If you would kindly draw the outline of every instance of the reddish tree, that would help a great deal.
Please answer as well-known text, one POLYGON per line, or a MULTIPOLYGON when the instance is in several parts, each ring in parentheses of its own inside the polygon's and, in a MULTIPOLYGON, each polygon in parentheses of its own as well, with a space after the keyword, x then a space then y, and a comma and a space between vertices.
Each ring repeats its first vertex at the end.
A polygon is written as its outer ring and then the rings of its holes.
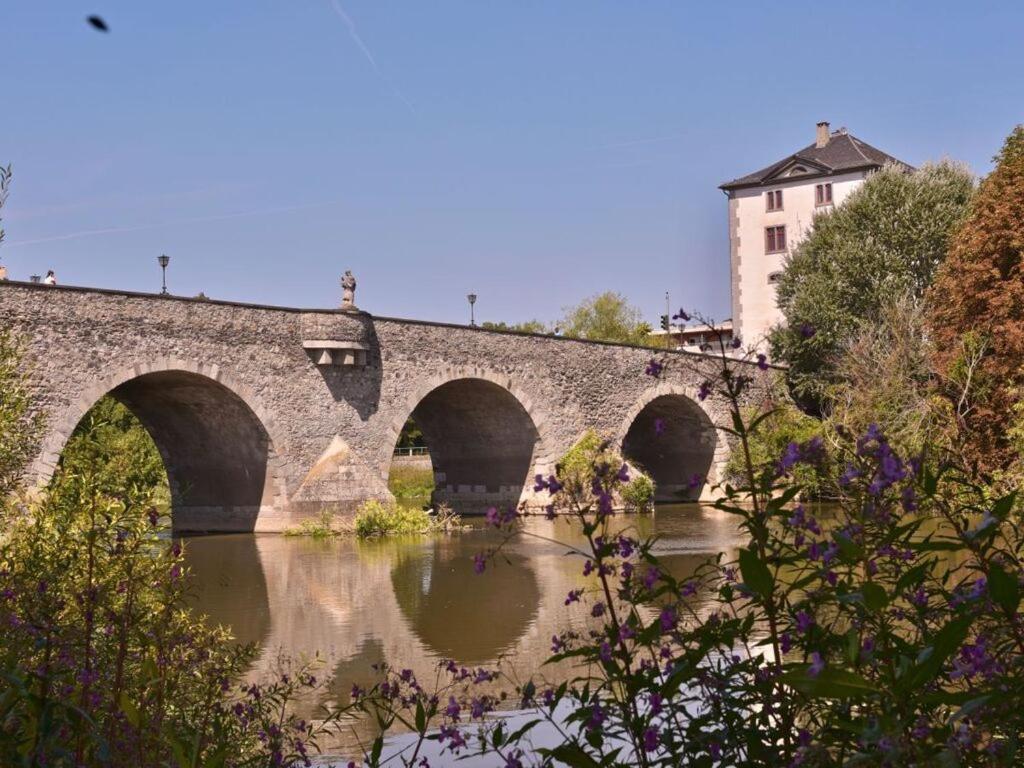
POLYGON ((1024 126, 1018 126, 1006 141, 996 160, 996 167, 982 183, 973 202, 970 215, 952 239, 948 256, 941 266, 928 295, 930 331, 935 342, 937 370, 944 376, 961 418, 966 456, 984 470, 1004 469, 1016 456, 1007 433, 1018 412, 1014 409, 1024 390, 1024 126))

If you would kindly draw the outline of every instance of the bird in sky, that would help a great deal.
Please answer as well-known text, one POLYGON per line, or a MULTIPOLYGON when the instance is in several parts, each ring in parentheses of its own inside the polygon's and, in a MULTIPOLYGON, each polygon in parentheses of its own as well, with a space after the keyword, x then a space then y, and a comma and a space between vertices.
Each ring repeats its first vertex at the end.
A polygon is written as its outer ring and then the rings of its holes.
POLYGON ((109 29, 105 21, 99 15, 91 15, 86 18, 88 23, 97 30, 104 32, 109 32, 109 29))

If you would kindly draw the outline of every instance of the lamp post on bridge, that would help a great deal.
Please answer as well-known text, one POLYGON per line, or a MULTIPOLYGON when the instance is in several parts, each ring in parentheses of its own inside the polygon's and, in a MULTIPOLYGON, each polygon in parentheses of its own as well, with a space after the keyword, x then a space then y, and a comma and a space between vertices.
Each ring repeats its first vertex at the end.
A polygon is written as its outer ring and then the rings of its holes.
POLYGON ((162 270, 162 286, 161 295, 168 295, 166 284, 166 269, 169 263, 169 257, 163 254, 158 257, 158 262, 162 270))
POLYGON ((470 325, 471 327, 475 325, 474 306, 478 296, 474 293, 469 293, 467 297, 470 307, 471 314, 470 325))

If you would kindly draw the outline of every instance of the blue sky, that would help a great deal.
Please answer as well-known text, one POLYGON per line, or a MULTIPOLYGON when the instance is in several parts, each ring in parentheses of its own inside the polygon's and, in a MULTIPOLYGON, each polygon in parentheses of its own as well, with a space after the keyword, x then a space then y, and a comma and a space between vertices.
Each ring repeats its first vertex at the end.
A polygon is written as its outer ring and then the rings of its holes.
POLYGON ((1024 118, 1024 4, 1013 2, 663 2, 287 0, 140 2, 136 0, 5 0, 0 16, 4 39, 3 87, 0 91, 0 163, 12 163, 15 177, 4 217, 7 239, 0 254, 15 279, 54 268, 62 282, 141 290, 159 290, 158 254, 170 254, 169 287, 179 294, 298 306, 336 306, 339 275, 348 267, 359 278, 358 304, 373 313, 462 322, 467 316, 465 293, 478 293, 477 320, 555 319, 565 306, 605 289, 621 291, 655 323, 665 298, 723 319, 729 311, 726 204, 717 184, 767 164, 811 142, 815 122, 823 118, 913 165, 950 156, 984 174, 1005 135, 1024 118), (108 22, 110 34, 95 32, 83 19, 96 12, 108 22))

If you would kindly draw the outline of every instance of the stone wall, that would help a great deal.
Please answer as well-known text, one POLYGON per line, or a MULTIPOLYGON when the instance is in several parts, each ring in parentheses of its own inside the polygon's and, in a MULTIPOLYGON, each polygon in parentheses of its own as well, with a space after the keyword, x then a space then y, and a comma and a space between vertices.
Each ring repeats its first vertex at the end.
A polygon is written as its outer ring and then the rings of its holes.
POLYGON ((407 418, 416 411, 429 443, 442 494, 451 499, 529 499, 532 475, 547 472, 587 428, 594 428, 621 443, 638 417, 651 424, 650 402, 685 434, 665 434, 666 445, 685 445, 707 459, 710 482, 716 481, 729 449, 714 427, 720 416, 694 394, 714 362, 698 355, 674 353, 661 381, 643 375, 652 350, 535 335, 502 333, 469 327, 376 317, 363 313, 292 309, 67 287, 0 282, 0 323, 25 339, 38 406, 48 418, 48 432, 32 471, 38 479, 48 477, 70 432, 98 398, 109 392, 126 403, 149 428, 164 457, 173 485, 175 526, 182 530, 279 530, 326 506, 348 511, 362 498, 388 496, 386 482, 395 443, 407 418), (323 352, 303 347, 311 341, 364 351, 365 365, 318 365, 323 352))

